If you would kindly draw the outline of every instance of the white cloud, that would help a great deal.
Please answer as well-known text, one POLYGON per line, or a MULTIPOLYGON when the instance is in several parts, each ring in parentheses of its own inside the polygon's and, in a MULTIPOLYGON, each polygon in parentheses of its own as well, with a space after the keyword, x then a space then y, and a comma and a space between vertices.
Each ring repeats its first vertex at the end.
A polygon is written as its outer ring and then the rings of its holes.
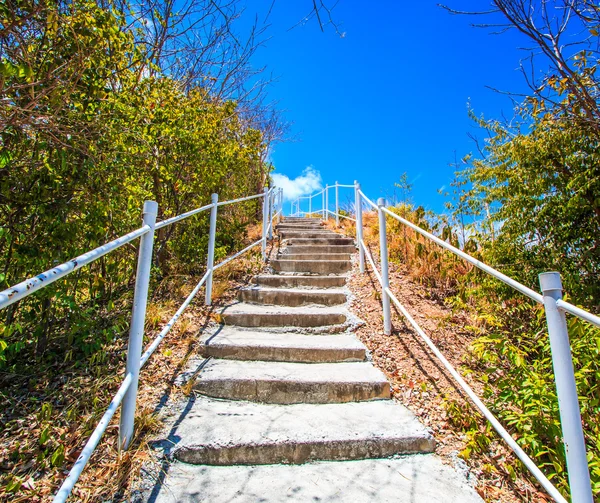
POLYGON ((315 170, 311 165, 303 171, 301 175, 293 179, 283 174, 275 173, 271 175, 274 185, 283 189, 284 201, 290 201, 295 200, 296 198, 310 194, 321 189, 322 187, 322 179, 319 171, 315 170))

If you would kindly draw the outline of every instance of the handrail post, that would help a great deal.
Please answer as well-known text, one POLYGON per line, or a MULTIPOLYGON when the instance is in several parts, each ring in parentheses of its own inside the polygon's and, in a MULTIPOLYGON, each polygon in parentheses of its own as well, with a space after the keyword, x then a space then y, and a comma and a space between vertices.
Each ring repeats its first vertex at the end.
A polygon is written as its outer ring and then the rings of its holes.
POLYGON ((542 291, 549 336, 555 379, 566 458, 571 497, 571 502, 584 503, 592 503, 593 499, 583 431, 568 332, 565 313, 558 308, 556 301, 562 298, 562 286, 560 274, 556 272, 547 272, 539 275, 540 286, 542 291))
POLYGON ((363 238, 362 208, 362 202, 360 194, 360 185, 355 179, 354 183, 355 189, 355 205, 356 227, 356 234, 358 243, 359 255, 359 269, 361 273, 365 273, 365 253, 361 243, 363 238))
POLYGON ((325 203, 326 199, 325 192, 324 190, 322 193, 322 218, 324 221, 325 217, 325 203))
POLYGON ((391 316, 390 299, 386 289, 389 289, 389 277, 388 254, 387 240, 386 223, 386 219, 385 214, 382 210, 386 203, 384 198, 379 198, 377 202, 378 208, 380 243, 380 260, 382 284, 382 301, 384 324, 384 335, 391 335, 391 316))
POLYGON ((154 236, 154 231, 158 208, 157 201, 145 201, 143 208, 143 225, 149 225, 150 231, 140 237, 140 241, 131 321, 130 325, 126 369, 126 375, 130 373, 132 377, 131 385, 123 398, 119 431, 119 448, 126 450, 130 445, 134 432, 134 423, 142 347, 152 260, 154 236))
POLYGON ((277 223, 279 224, 281 220, 282 215, 283 203, 283 189, 279 188, 278 192, 277 201, 277 223))
POLYGON ((207 271, 209 274, 206 281, 205 294, 205 305, 211 305, 212 301, 212 288, 213 278, 214 254, 216 235, 216 228, 218 204, 218 194, 214 193, 211 196, 211 201, 213 205, 211 209, 209 233, 207 267, 207 271))
POLYGON ((263 214, 262 237, 262 256, 263 260, 266 260, 267 232, 268 220, 269 194, 269 190, 266 186, 264 190, 263 203, 263 214))
POLYGON ((336 227, 339 227, 339 185, 337 180, 335 183, 335 203, 336 223, 336 227))
POLYGON ((273 239, 273 215, 274 199, 275 193, 273 188, 269 188, 269 200, 268 223, 267 225, 268 229, 268 239, 271 240, 273 239))
POLYGON ((329 220, 329 203, 328 190, 329 186, 327 185, 326 184, 325 193, 325 215, 324 215, 326 220, 329 220))
POLYGON ((309 197, 309 212, 311 218, 312 216, 312 193, 309 197))

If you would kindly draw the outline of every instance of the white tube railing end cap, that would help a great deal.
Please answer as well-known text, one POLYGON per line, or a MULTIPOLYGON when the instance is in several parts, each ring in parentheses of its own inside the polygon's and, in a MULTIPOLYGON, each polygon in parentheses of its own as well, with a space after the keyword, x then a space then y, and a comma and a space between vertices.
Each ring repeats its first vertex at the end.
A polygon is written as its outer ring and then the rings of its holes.
POLYGON ((144 202, 143 209, 143 213, 146 214, 152 214, 156 216, 158 212, 158 203, 155 201, 151 200, 147 200, 145 201, 144 202))
POLYGON ((552 271, 539 274, 539 281, 542 292, 550 291, 563 290, 560 272, 552 271))
POLYGON ((384 206, 385 208, 386 202, 385 198, 381 197, 383 198, 378 198, 377 203, 378 206, 384 206))

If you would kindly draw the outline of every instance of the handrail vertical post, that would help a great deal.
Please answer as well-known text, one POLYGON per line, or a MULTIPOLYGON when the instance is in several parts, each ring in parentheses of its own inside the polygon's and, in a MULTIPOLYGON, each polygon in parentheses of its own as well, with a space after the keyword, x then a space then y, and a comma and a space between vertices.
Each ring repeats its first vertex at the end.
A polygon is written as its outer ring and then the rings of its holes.
POLYGON ((325 219, 325 204, 326 200, 325 191, 323 191, 322 194, 322 219, 325 219))
POLYGON ((558 308, 556 301, 562 298, 562 284, 560 274, 556 272, 547 272, 539 275, 540 286, 542 291, 549 336, 555 379, 566 458, 571 497, 571 502, 592 503, 593 499, 583 431, 568 332, 565 313, 558 308))
POLYGON ((385 289, 389 289, 389 276, 388 253, 387 241, 386 222, 385 214, 382 210, 385 206, 386 203, 384 198, 379 198, 377 202, 378 208, 380 243, 380 258, 382 285, 382 301, 384 324, 384 335, 391 335, 391 309, 389 295, 385 289))
POLYGON ((132 382, 123 400, 120 420, 119 435, 119 448, 126 450, 130 445, 134 432, 134 423, 142 347, 152 260, 154 236, 154 231, 158 208, 157 201, 145 201, 143 208, 143 225, 150 226, 150 231, 140 237, 140 241, 131 321, 130 325, 126 369, 126 375, 131 372, 132 382))
POLYGON ((361 273, 365 273, 365 253, 363 248, 361 244, 363 237, 362 209, 362 202, 360 194, 360 185, 355 179, 354 183, 355 191, 355 205, 356 227, 356 234, 358 243, 359 255, 359 269, 361 273))
POLYGON ((309 197, 309 213, 310 215, 308 216, 312 217, 312 193, 309 197))
POLYGON ((337 180, 335 183, 335 199, 336 227, 339 227, 339 185, 337 180))
POLYGON ((262 256, 263 260, 266 260, 267 235, 268 218, 269 196, 269 190, 266 186, 264 190, 263 203, 263 209, 262 242, 261 246, 262 250, 262 256))
POLYGON ((211 305, 212 301, 212 291, 214 259, 214 253, 216 237, 216 229, 218 204, 218 194, 214 193, 211 196, 211 201, 213 205, 211 209, 210 220, 208 249, 207 268, 208 276, 205 285, 205 305, 211 305))
POLYGON ((328 190, 329 186, 327 185, 326 184, 325 193, 325 212, 324 216, 327 221, 329 218, 329 201, 328 190))
POLYGON ((268 222, 268 239, 271 240, 273 239, 273 218, 274 198, 275 194, 273 188, 269 188, 269 199, 268 222))
POLYGON ((282 194, 283 189, 279 188, 278 192, 277 201, 277 223, 279 224, 281 220, 283 207, 283 192, 282 194))

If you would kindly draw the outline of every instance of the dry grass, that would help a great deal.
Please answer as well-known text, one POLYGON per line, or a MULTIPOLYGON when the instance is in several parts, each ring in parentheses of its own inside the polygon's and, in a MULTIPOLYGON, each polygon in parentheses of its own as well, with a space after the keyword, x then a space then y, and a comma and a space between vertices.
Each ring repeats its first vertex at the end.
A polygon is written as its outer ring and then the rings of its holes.
MULTIPOLYGON (((1 393, 4 409, 0 442, 0 502, 49 502, 78 456, 123 378, 126 343, 124 338, 102 349, 104 355, 99 364, 78 368, 70 375, 45 373, 36 382, 20 380, 18 375, 0 374, 1 393)), ((200 331, 219 309, 234 298, 237 289, 263 268, 259 246, 216 271, 213 286, 213 306, 203 306, 204 290, 200 292, 141 371, 136 419, 136 435, 128 451, 120 453, 117 447, 118 429, 118 413, 114 418, 72 493, 72 502, 126 501, 130 483, 137 477, 140 467, 150 454, 146 439, 148 435, 161 427, 156 415, 163 402, 185 392, 174 383, 190 357, 196 353, 200 331)), ((155 337, 196 285, 199 278, 175 274, 163 279, 155 289, 148 304, 145 346, 155 337)), ((250 227, 246 243, 240 243, 240 248, 260 239, 261 229, 260 225, 250 227)), ((274 253, 274 246, 270 245, 269 253, 274 253)))
MULTIPOLYGON (((391 383, 394 396, 410 409, 433 431, 437 444, 436 452, 449 464, 455 464, 457 456, 463 458, 477 482, 476 488, 485 501, 506 503, 525 502, 546 502, 550 499, 537 486, 534 479, 526 473, 518 460, 500 438, 496 436, 481 415, 420 338, 393 307, 392 312, 393 332, 390 337, 382 333, 381 288, 367 263, 367 274, 360 274, 355 263, 354 270, 348 285, 354 296, 352 308, 366 323, 355 332, 371 352, 374 364, 385 373, 391 383), (462 432, 464 425, 477 434, 470 438, 462 432), (479 449, 472 449, 473 442, 483 442, 479 449)), ((472 312, 449 308, 443 300, 451 289, 447 279, 435 276, 440 273, 437 268, 422 269, 414 265, 419 264, 418 257, 412 256, 412 267, 399 260, 390 261, 390 286, 398 298, 455 368, 461 368, 468 353, 469 345, 476 336, 464 327, 477 324, 472 312), (424 280, 420 274, 428 274, 432 277, 424 280), (432 285, 446 285, 441 289, 432 285)), ((365 214, 364 240, 371 250, 376 264, 379 265, 378 223, 374 212, 365 214)), ((398 231, 388 230, 388 241, 391 256, 404 246, 404 241, 395 235, 398 231)), ((482 395, 481 385, 467 373, 465 379, 478 395, 482 395)), ((347 234, 351 234, 351 222, 344 227, 347 234)), ((409 254, 415 251, 415 246, 408 248, 409 254)), ((454 266, 443 263, 444 268, 454 266)))

